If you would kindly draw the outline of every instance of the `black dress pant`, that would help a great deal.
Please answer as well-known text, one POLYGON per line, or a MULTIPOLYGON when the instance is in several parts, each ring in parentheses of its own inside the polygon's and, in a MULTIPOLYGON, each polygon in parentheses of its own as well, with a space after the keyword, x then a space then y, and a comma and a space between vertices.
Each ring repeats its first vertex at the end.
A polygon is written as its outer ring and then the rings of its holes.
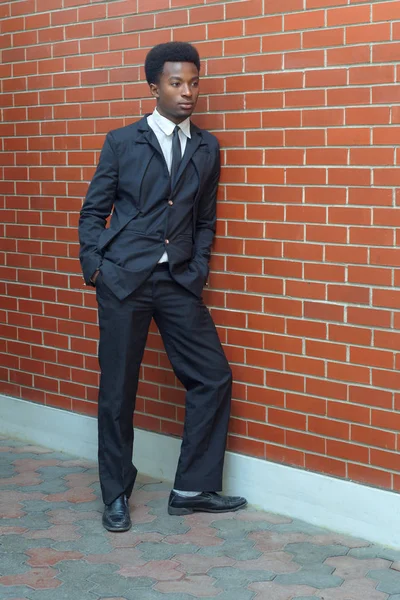
POLYGON ((130 497, 137 472, 132 462, 133 440, 133 416, 140 369, 151 319, 155 320, 163 340, 167 354, 176 375, 187 390, 184 429, 180 456, 174 484, 174 488, 189 491, 217 491, 222 489, 222 473, 230 409, 232 375, 210 314, 201 300, 173 280, 166 265, 158 265, 150 277, 130 296, 121 302, 105 284, 100 273, 96 282, 100 332, 99 359, 101 372, 98 413, 100 481, 104 503, 109 504, 123 493, 130 497))

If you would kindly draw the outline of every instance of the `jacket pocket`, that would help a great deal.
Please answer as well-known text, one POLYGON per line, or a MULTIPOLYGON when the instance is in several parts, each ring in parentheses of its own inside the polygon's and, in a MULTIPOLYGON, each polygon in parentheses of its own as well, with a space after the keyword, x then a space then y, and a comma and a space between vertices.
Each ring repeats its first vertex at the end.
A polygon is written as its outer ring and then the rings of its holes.
POLYGON ((110 227, 105 229, 101 234, 98 240, 98 246, 97 244, 98 251, 102 252, 106 247, 132 220, 136 218, 139 213, 139 209, 135 208, 129 215, 125 215, 121 217, 116 213, 112 216, 110 227))

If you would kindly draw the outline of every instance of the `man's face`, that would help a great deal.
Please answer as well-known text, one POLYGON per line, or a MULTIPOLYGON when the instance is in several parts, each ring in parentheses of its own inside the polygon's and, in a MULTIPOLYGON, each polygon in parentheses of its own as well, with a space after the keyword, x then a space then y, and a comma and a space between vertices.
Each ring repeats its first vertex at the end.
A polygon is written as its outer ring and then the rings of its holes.
POLYGON ((165 117, 177 124, 189 117, 193 112, 197 102, 199 91, 199 73, 195 64, 188 62, 166 62, 158 83, 150 85, 151 93, 157 100, 157 110, 165 117))

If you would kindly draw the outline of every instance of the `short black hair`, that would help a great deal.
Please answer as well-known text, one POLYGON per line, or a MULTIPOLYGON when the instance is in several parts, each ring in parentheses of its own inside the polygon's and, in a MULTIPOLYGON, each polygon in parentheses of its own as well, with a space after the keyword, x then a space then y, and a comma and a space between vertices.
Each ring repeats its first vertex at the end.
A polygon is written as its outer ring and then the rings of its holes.
POLYGON ((146 56, 145 65, 145 72, 147 81, 149 85, 153 83, 158 83, 159 79, 162 74, 165 62, 187 62, 194 63, 198 71, 200 71, 200 59, 199 54, 196 48, 187 42, 177 42, 171 42, 159 44, 152 48, 146 56))

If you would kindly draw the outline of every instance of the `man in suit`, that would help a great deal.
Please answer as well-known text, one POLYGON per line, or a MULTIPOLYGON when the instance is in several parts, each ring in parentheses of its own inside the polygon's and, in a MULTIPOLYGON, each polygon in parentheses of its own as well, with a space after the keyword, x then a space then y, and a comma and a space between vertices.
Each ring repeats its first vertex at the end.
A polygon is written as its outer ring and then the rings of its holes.
POLYGON ((240 509, 246 505, 245 498, 217 495, 222 486, 222 473, 230 408, 232 375, 211 317, 201 298, 202 290, 207 278, 211 244, 215 233, 217 189, 220 171, 218 142, 214 136, 191 123, 190 118, 198 99, 200 62, 197 50, 188 43, 172 42, 154 47, 146 57, 145 70, 151 93, 158 103, 153 113, 128 126, 108 133, 80 215, 79 230, 81 248, 80 258, 86 283, 96 287, 100 327, 99 360, 101 372, 98 414, 100 484, 105 505, 103 524, 109 531, 125 531, 131 527, 128 502, 137 472, 132 462, 133 438, 132 422, 140 368, 151 318, 156 322, 175 373, 187 390, 184 432, 174 486, 168 502, 168 514, 182 515, 196 511, 223 512, 240 509), (112 211, 110 226, 106 229, 106 220, 112 211))

